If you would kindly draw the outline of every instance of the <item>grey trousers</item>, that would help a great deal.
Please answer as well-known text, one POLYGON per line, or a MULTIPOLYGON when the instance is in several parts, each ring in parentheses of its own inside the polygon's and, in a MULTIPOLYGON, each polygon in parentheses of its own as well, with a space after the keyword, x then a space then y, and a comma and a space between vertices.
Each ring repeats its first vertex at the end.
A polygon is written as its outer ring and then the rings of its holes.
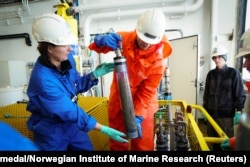
MULTIPOLYGON (((234 123, 233 118, 214 118, 215 121, 218 125, 226 134, 229 138, 234 136, 234 123)), ((207 133, 209 137, 217 137, 219 136, 215 130, 209 122, 208 121, 207 128, 207 133)), ((220 144, 212 144, 210 148, 211 150, 216 151, 221 151, 220 144)))

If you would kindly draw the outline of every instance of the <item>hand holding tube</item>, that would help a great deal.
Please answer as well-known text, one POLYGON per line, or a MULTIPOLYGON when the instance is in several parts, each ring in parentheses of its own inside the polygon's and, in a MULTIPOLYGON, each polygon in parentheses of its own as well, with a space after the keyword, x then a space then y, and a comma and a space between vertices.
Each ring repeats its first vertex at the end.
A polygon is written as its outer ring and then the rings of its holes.
POLYGON ((135 119, 136 124, 138 132, 138 137, 141 138, 142 138, 142 129, 141 124, 143 120, 143 117, 139 116, 136 116, 135 119))
POLYGON ((110 48, 114 50, 116 50, 120 47, 119 44, 122 40, 121 36, 119 34, 111 32, 112 33, 110 33, 103 35, 99 35, 94 38, 94 40, 95 44, 99 47, 103 47, 105 46, 110 48))

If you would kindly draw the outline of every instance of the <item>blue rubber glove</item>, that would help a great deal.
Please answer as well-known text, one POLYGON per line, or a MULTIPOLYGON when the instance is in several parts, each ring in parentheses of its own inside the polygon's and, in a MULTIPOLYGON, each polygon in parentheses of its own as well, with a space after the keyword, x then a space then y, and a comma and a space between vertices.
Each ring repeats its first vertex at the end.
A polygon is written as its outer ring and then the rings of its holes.
POLYGON ((127 142, 129 141, 121 137, 124 136, 125 136, 125 134, 112 128, 108 127, 103 125, 101 129, 101 132, 107 135, 111 138, 119 142, 127 142))
POLYGON ((119 34, 111 32, 112 33, 110 33, 103 35, 99 35, 94 38, 94 40, 95 44, 99 47, 103 47, 106 46, 114 50, 117 50, 119 47, 119 42, 123 41, 122 40, 121 36, 119 34))
POLYGON ((97 78, 106 74, 113 71, 114 69, 114 63, 105 63, 105 62, 97 66, 95 70, 93 71, 92 72, 95 78, 97 78))
POLYGON ((142 129, 141 124, 143 120, 143 117, 139 116, 136 116, 135 119, 136 124, 138 132, 138 137, 141 138, 142 138, 142 129))
POLYGON ((237 125, 240 121, 241 113, 242 112, 238 111, 235 113, 234 120, 234 125, 237 125))

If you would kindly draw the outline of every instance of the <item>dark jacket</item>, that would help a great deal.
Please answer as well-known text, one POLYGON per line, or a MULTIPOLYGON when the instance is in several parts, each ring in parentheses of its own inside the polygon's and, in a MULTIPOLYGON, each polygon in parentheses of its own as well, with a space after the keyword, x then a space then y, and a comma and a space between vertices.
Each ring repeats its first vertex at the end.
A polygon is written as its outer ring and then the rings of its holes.
POLYGON ((230 118, 234 117, 235 113, 235 111, 242 111, 245 102, 246 96, 244 89, 243 82, 240 74, 236 69, 229 67, 226 65, 223 69, 219 70, 215 68, 215 69, 211 70, 207 75, 205 87, 205 90, 203 98, 203 106, 212 117, 215 118, 221 117, 222 118, 230 118))

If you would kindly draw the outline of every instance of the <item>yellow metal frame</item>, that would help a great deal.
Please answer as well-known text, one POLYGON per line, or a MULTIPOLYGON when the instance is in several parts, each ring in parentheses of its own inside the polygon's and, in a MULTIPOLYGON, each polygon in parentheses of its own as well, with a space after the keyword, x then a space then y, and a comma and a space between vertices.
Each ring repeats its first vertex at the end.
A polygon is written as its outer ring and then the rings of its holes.
POLYGON ((199 110, 203 115, 204 113, 204 115, 208 121, 217 133, 219 137, 204 137, 204 138, 207 143, 219 144, 224 140, 228 138, 228 137, 225 133, 218 125, 214 120, 207 112, 202 106, 197 105, 193 104, 191 104, 187 105, 191 107, 191 108, 199 110))
POLYGON ((209 151, 209 148, 202 133, 199 128, 192 114, 192 112, 190 113, 187 112, 187 108, 188 104, 183 100, 159 100, 159 106, 171 104, 172 107, 171 108, 172 115, 174 115, 175 109, 178 105, 183 113, 184 117, 184 118, 187 123, 187 135, 189 142, 190 147, 192 151, 209 151))
POLYGON ((191 104, 187 104, 186 101, 182 100, 159 100, 159 106, 171 104, 171 108, 172 115, 174 115, 173 113, 175 109, 176 106, 179 106, 182 112, 183 112, 184 118, 187 123, 187 134, 189 141, 190 146, 192 151, 210 151, 208 144, 209 143, 215 143, 219 144, 220 143, 224 140, 228 138, 228 137, 213 119, 202 106, 191 104), (209 122, 215 130, 218 133, 219 137, 210 137, 204 136, 199 127, 192 113, 193 108, 194 109, 198 110, 203 113, 209 122))

